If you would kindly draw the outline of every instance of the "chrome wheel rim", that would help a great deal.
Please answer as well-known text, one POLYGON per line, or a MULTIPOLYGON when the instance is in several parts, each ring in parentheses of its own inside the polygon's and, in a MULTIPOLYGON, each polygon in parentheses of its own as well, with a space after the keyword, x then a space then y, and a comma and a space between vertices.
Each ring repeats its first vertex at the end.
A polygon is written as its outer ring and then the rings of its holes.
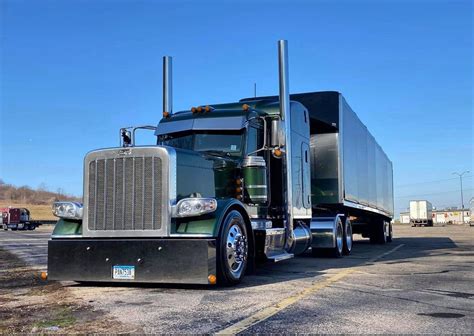
POLYGON ((347 250, 350 251, 351 251, 353 242, 352 235, 352 226, 350 222, 349 221, 346 225, 346 242, 347 250))
POLYGON ((229 229, 226 241, 226 257, 229 271, 237 278, 239 277, 242 272, 247 258, 248 248, 248 244, 247 239, 244 234, 240 226, 234 223, 229 229))

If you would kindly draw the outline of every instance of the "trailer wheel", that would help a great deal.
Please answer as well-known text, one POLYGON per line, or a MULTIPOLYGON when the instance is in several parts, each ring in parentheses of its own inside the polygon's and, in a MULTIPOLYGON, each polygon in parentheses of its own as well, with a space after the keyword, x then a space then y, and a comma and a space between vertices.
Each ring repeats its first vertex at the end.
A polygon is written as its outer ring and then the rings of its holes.
POLYGON ((352 225, 349 219, 347 217, 344 222, 344 232, 343 249, 343 253, 344 255, 348 255, 351 253, 353 244, 353 236, 352 225))
POLYGON ((377 220, 379 221, 375 221, 371 227, 370 238, 370 242, 373 244, 384 244, 387 242, 387 238, 385 226, 386 225, 384 220, 377 220))
POLYGON ((27 229, 33 231, 31 230, 35 230, 35 228, 36 228, 34 224, 29 224, 27 227, 27 229))
POLYGON ((393 240, 393 232, 392 223, 389 223, 389 231, 388 235, 386 239, 386 242, 391 243, 393 240))
POLYGON ((240 212, 236 210, 231 210, 226 216, 219 234, 217 250, 217 260, 218 280, 221 285, 234 285, 240 282, 244 277, 248 261, 248 243, 247 232, 245 222, 240 212))

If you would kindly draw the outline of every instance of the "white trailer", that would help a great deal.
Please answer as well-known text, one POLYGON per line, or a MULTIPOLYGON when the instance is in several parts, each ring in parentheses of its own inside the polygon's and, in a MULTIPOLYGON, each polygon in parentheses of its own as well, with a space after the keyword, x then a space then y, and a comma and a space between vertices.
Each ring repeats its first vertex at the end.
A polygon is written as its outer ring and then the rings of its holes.
POLYGON ((425 200, 413 200, 409 202, 410 214, 410 223, 414 226, 433 226, 432 211, 432 204, 425 200))

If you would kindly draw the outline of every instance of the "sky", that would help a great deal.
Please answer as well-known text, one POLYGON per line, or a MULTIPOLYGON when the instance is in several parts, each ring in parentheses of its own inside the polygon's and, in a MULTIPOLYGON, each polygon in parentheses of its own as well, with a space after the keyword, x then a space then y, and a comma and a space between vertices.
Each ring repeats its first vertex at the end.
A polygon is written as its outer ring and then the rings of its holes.
MULTIPOLYGON (((74 0, 66 1, 0 0, 0 178, 7 183, 37 187, 42 184, 54 191, 60 188, 69 194, 82 195, 82 164, 84 155, 90 150, 118 145, 119 127, 142 124, 156 125, 161 118, 162 100, 162 55, 173 56, 173 102, 175 111, 209 103, 230 102, 252 95, 256 82, 258 95, 278 94, 277 39, 287 39, 289 44, 290 88, 291 93, 330 90, 340 91, 393 161, 396 213, 407 209, 409 199, 428 199, 437 207, 460 206, 460 182, 453 172, 471 171, 464 178, 464 204, 474 195, 473 171, 473 1, 409 0, 375 1, 174 1, 74 0)), ((151 136, 141 136, 140 142, 151 144, 155 141, 151 136)))

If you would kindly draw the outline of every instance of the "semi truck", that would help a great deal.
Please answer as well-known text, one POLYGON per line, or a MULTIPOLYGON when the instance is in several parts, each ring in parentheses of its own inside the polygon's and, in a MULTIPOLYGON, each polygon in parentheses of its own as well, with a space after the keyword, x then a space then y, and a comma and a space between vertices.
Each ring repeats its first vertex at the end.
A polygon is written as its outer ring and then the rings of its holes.
POLYGON ((376 245, 392 241, 393 194, 392 163, 382 149, 339 92, 331 91, 290 94, 287 41, 282 39, 278 44, 279 94, 272 96, 244 98, 236 102, 198 105, 187 110, 172 112, 172 57, 163 57, 163 116, 157 126, 127 127, 120 129, 120 146, 90 151, 84 158, 84 203, 58 202, 53 205, 53 213, 59 218, 48 244, 48 278, 54 280, 207 284, 235 285, 263 262, 280 262, 303 253, 339 257, 352 253, 354 233, 361 234, 376 245), (135 132, 142 129, 153 130, 156 137, 156 143, 138 146, 135 142, 135 132))
POLYGON ((433 226, 433 219, 432 204, 425 200, 413 200, 409 202, 410 216, 410 222, 414 228, 414 226, 433 226))
POLYGON ((31 220, 30 211, 25 208, 18 208, 9 207, 5 208, 0 208, 0 225, 5 231, 9 229, 13 231, 22 230, 35 230, 42 223, 40 222, 31 220))

